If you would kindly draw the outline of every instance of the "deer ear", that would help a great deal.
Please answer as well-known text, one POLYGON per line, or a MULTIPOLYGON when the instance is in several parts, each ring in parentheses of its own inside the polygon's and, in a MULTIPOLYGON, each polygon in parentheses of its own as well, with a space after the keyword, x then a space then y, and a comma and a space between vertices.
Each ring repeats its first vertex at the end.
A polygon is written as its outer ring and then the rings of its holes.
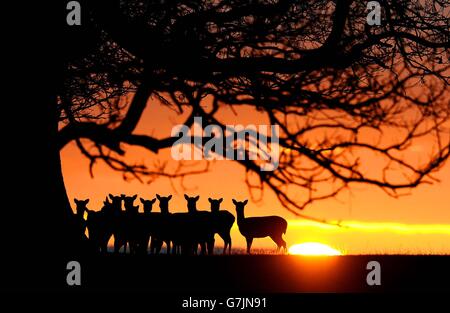
POLYGON ((211 204, 212 200, 211 197, 210 199, 209 197, 208 200, 211 204))
POLYGON ((195 197, 195 200, 198 201, 199 200, 199 196, 195 197))
POLYGON ((140 197, 141 204, 142 202, 144 205, 144 201, 145 202, 143 198, 140 197))
POLYGON ((134 201, 137 197, 137 194, 135 194, 132 198, 134 201))
POLYGON ((243 203, 245 206, 248 202, 248 199, 246 199, 243 203))
POLYGON ((156 198, 153 199, 149 201, 153 204, 154 202, 155 204, 156 198))
POLYGON ((91 199, 86 199, 84 202, 84 204, 88 204, 90 200, 91 199))
POLYGON ((185 194, 184 193, 184 198, 187 200, 190 198, 185 194))
POLYGON ((172 196, 173 195, 168 196, 168 200, 169 200, 173 197, 172 196))
POLYGON ((161 198, 159 194, 156 194, 156 197, 159 201, 160 199, 161 198))
POLYGON ((222 203, 223 199, 224 198, 220 198, 219 201, 219 203, 222 203))
POLYGON ((238 202, 234 199, 232 199, 233 204, 235 204, 236 206, 237 203, 238 202))
POLYGON ((77 205, 79 202, 80 201, 76 198, 74 198, 74 201, 77 205))
POLYGON ((111 193, 109 193, 109 197, 112 201, 114 196, 111 194, 111 193))

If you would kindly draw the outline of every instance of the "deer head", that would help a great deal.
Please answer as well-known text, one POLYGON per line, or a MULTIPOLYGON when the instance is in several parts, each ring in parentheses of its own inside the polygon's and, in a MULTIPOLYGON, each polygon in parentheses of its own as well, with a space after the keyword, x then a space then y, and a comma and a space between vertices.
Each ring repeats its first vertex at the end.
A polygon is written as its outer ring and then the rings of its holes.
POLYGON ((135 206, 134 203, 134 202, 137 197, 137 195, 133 195, 135 196, 122 196, 122 197, 124 201, 125 210, 128 212, 137 213, 139 208, 139 206, 135 206))
POLYGON ((140 200, 143 205, 144 214, 145 213, 150 213, 152 211, 152 207, 155 202, 156 202, 156 198, 155 198, 151 200, 147 200, 142 198, 140 198, 140 200))
POLYGON ((159 206, 160 208, 162 213, 169 213, 169 209, 168 206, 170 199, 171 201, 172 195, 166 196, 168 197, 163 197, 157 194, 156 197, 159 201, 159 206))
POLYGON ((111 204, 112 208, 116 211, 121 211, 122 209, 122 204, 123 196, 114 196, 111 194, 109 194, 109 198, 111 199, 111 204))
POLYGON ((220 210, 220 204, 222 203, 223 199, 224 198, 216 199, 208 198, 209 203, 210 201, 211 207, 211 212, 216 212, 220 210))
POLYGON ((105 212, 110 213, 112 212, 113 208, 112 202, 110 202, 108 197, 105 197, 105 200, 103 202, 103 207, 101 208, 101 212, 105 212))
POLYGON ((244 207, 248 202, 247 198, 245 201, 240 202, 233 199, 233 204, 235 205, 236 211, 238 217, 244 217, 244 207))
POLYGON ((83 200, 81 200, 74 198, 74 201, 76 205, 76 215, 82 217, 87 209, 87 204, 89 203, 89 199, 83 200))
POLYGON ((190 212, 195 212, 197 211, 196 204, 199 199, 199 196, 191 197, 185 194, 184 197, 187 201, 187 205, 189 213, 190 212))

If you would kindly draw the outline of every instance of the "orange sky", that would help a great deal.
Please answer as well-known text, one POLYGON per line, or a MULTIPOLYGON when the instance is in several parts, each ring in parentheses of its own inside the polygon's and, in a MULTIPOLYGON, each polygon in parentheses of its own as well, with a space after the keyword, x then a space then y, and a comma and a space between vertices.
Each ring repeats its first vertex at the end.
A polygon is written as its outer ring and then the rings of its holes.
MULTIPOLYGON (((342 221, 348 228, 331 227, 302 220, 297 220, 295 216, 282 208, 270 191, 266 190, 262 201, 258 203, 249 203, 246 208, 246 216, 275 214, 281 215, 290 221, 286 237, 288 246, 298 243, 314 241, 324 243, 350 254, 379 253, 450 253, 450 191, 450 164, 446 164, 436 176, 442 182, 434 185, 424 185, 412 191, 411 195, 397 199, 393 199, 377 188, 363 185, 353 185, 352 194, 345 192, 335 199, 318 202, 307 208, 303 213, 316 217, 342 221)), ((74 143, 70 143, 62 152, 63 171, 66 187, 72 203, 74 197, 91 199, 88 208, 98 210, 106 194, 136 194, 145 198, 153 198, 157 192, 163 196, 170 193, 175 195, 170 204, 172 211, 186 211, 186 206, 182 188, 177 181, 173 186, 167 178, 160 178, 151 184, 142 184, 137 181, 125 182, 120 173, 115 172, 100 164, 94 168, 95 178, 91 178, 88 171, 88 162, 78 151, 74 143)), ((208 173, 187 177, 183 184, 188 188, 185 192, 191 195, 200 194, 199 208, 205 210, 209 209, 208 196, 213 198, 224 197, 222 207, 234 213, 232 198, 240 200, 248 197, 243 168, 231 161, 216 161, 208 173)), ((150 102, 135 133, 145 133, 157 136, 169 136, 173 125, 182 121, 184 117, 178 117, 171 111, 150 102)), ((133 160, 146 162, 150 165, 156 158, 165 159, 169 156, 170 148, 163 151, 157 156, 140 148, 127 149, 127 157, 133 160)), ((242 124, 252 123, 255 116, 240 115, 238 119, 225 107, 224 115, 242 124)), ((244 239, 235 227, 232 234, 234 247, 244 247, 244 239)), ((269 238, 254 241, 254 248, 275 247, 269 238)), ((222 246, 222 241, 218 238, 217 242, 222 246)), ((420 146, 416 153, 420 156, 420 146)))

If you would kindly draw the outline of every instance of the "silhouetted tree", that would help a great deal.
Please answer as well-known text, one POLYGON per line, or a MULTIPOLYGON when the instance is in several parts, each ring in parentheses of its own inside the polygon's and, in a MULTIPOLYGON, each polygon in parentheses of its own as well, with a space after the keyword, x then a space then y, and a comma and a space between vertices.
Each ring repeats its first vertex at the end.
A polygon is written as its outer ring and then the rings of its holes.
POLYGON ((434 180, 432 175, 449 157, 449 40, 448 7, 444 1, 381 1, 381 25, 368 26, 366 19, 368 13, 366 1, 334 0, 303 1, 281 0, 239 1, 235 0, 199 1, 143 1, 96 0, 83 3, 83 36, 73 27, 66 41, 66 58, 62 64, 59 83, 51 110, 57 111, 54 129, 59 128, 55 135, 58 151, 74 140, 82 152, 91 162, 102 161, 114 169, 139 179, 160 174, 172 177, 184 176, 192 172, 182 169, 168 174, 163 167, 128 164, 124 155, 127 146, 140 146, 154 153, 171 146, 177 138, 156 138, 148 134, 136 134, 135 129, 150 97, 158 98, 163 104, 182 112, 191 112, 184 124, 192 125, 194 116, 202 116, 206 122, 224 126, 217 116, 223 106, 250 106, 266 116, 268 123, 280 125, 281 158, 279 168, 272 172, 261 172, 256 161, 247 160, 237 161, 245 167, 249 189, 256 199, 264 187, 272 190, 287 209, 301 216, 300 210, 314 201, 333 197, 353 183, 364 183, 380 187, 392 196, 398 196, 403 191, 434 180), (418 160, 407 153, 425 140, 433 146, 418 160), (213 99, 211 108, 200 107, 200 101, 208 96, 213 99))

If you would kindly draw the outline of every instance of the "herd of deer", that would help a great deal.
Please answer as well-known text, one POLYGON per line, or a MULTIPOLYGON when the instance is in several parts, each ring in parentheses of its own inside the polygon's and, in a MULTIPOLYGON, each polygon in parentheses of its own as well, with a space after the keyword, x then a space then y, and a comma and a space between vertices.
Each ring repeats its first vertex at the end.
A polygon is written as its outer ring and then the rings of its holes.
MULTIPOLYGON (((114 252, 118 253, 122 247, 125 253, 128 245, 131 254, 147 254, 150 241, 150 254, 159 254, 164 242, 166 245, 168 254, 197 254, 199 245, 201 254, 213 254, 214 246, 214 237, 217 233, 224 241, 223 253, 231 253, 231 241, 230 231, 235 221, 235 217, 229 211, 219 209, 223 199, 214 199, 208 198, 211 206, 211 212, 197 210, 197 202, 200 196, 192 197, 184 195, 187 202, 188 213, 169 213, 169 202, 173 196, 164 197, 157 194, 155 198, 151 200, 139 199, 143 206, 143 212, 139 212, 139 206, 134 204, 138 195, 130 196, 123 195, 117 196, 110 195, 106 198, 100 211, 93 211, 86 208, 90 199, 82 200, 75 199, 76 209, 75 216, 80 233, 87 239, 97 252, 106 253, 109 239, 114 235, 114 252), (160 212, 151 212, 156 199, 158 199, 160 212), (87 227, 88 237, 84 236, 87 227), (124 207, 122 211, 122 202, 124 207)), ((277 245, 277 251, 283 248, 286 252, 286 243, 281 236, 286 233, 287 221, 280 216, 245 217, 244 208, 248 201, 239 202, 233 199, 237 215, 237 222, 240 233, 246 238, 247 246, 247 253, 250 253, 251 246, 254 238, 270 237, 277 245)))

